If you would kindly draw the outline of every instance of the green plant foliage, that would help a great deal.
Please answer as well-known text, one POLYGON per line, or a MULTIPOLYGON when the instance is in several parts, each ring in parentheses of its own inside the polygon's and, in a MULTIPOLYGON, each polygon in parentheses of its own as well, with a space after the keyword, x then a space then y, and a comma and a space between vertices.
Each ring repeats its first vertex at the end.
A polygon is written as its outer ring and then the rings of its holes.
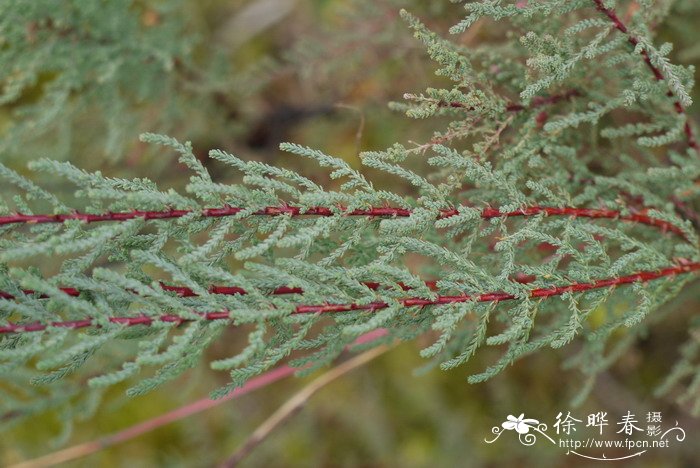
POLYGON ((102 152, 112 158, 121 157, 125 151, 126 136, 132 127, 142 122, 138 106, 146 99, 162 99, 178 94, 178 76, 171 72, 183 61, 188 61, 192 41, 177 40, 183 29, 172 13, 177 7, 176 3, 169 3, 170 11, 137 2, 61 2, 58 6, 53 2, 25 2, 5 1, 0 21, 2 52, 0 56, 2 61, 0 104, 8 111, 3 117, 12 119, 3 131, 2 152, 7 155, 33 150, 44 151, 48 148, 25 147, 28 139, 51 135, 58 144, 52 148, 54 156, 62 157, 73 149, 73 141, 86 138, 81 131, 93 131, 98 134, 102 152), (107 118, 102 122, 85 122, 83 115, 86 108, 107 118))
MULTIPOLYGON (((88 223, 75 219, 59 223, 0 226, 0 289, 14 297, 0 300, 0 325, 92 319, 97 326, 78 331, 55 326, 34 333, 8 333, 0 336, 0 412, 27 415, 53 407, 65 408, 65 421, 94 412, 93 400, 108 386, 128 381, 130 396, 145 393, 201 363, 204 351, 231 326, 248 333, 247 346, 211 363, 212 368, 230 373, 230 383, 214 393, 219 397, 292 356, 294 365, 324 366, 361 335, 382 327, 389 331, 378 343, 430 334, 435 341, 420 353, 445 370, 462 365, 483 347, 498 350, 496 361, 468 377, 471 383, 486 381, 527 355, 577 343, 577 353, 569 362, 590 382, 654 324, 665 318, 658 308, 695 277, 688 273, 642 283, 533 297, 531 290, 583 284, 700 261, 697 227, 677 206, 699 207, 700 157, 688 143, 686 116, 673 105, 690 106, 693 69, 669 62, 670 45, 657 46, 648 22, 669 11, 646 6, 634 15, 627 35, 615 29, 592 1, 489 2, 466 2, 466 16, 449 31, 458 37, 484 21, 507 22, 507 38, 470 48, 430 30, 415 16, 402 10, 401 15, 436 65, 442 87, 411 92, 392 107, 412 118, 432 120, 439 129, 427 144, 396 144, 385 150, 363 152, 361 169, 318 150, 291 143, 280 145, 289 159, 309 158, 333 181, 325 185, 307 174, 213 149, 208 157, 240 175, 240 184, 222 183, 189 145, 163 135, 143 134, 142 141, 162 147, 162 157, 176 158, 192 174, 184 191, 143 179, 124 179, 85 170, 55 158, 32 161, 30 170, 74 183, 76 200, 62 198, 2 164, 0 176, 11 188, 0 204, 0 215, 188 210, 177 218, 88 223), (505 213, 533 207, 573 207, 618 210, 622 217, 643 213, 674 227, 673 232, 619 219, 592 219, 579 216, 481 216, 486 207, 505 213), (299 305, 382 303, 384 307, 331 313, 294 313, 299 305), (259 215, 267 206, 330 209, 328 216, 259 215), (410 211, 410 216, 347 216, 349 212, 387 206, 410 211), (462 295, 473 299, 438 305, 405 305, 405 297, 429 300, 462 295), (122 316, 156 318, 150 326, 126 327, 109 319, 122 316), (207 208, 243 207, 230 217, 205 216, 207 208), (246 294, 215 294, 210 285, 239 286, 246 294), (163 288, 159 282, 188 288, 196 294, 185 297, 163 288), (477 301, 477 296, 489 293, 511 295, 509 301, 477 301), (304 289, 302 294, 269 294, 281 286, 304 289), (159 321, 165 313, 185 319, 185 324, 159 321), (641 51, 665 78, 656 81, 641 51), (41 269, 46 257, 60 263, 56 270, 41 269), (208 320, 201 313, 225 312, 227 318, 208 320), (410 196, 393 188, 392 180, 409 189, 410 196), (70 295, 60 288, 76 288, 81 294, 70 295), (424 281, 437 280, 437 292, 424 281), (78 386, 86 378, 88 392, 78 386)), ((118 41, 97 54, 85 51, 90 60, 74 70, 60 57, 61 43, 43 38, 83 23, 66 9, 67 25, 37 23, 37 32, 57 64, 35 63, 37 54, 14 60, 20 75, 5 68, 3 100, 11 103, 42 80, 47 90, 14 132, 30 132, 31 114, 47 119, 65 105, 74 86, 101 87, 100 98, 119 106, 104 89, 117 93, 123 79, 132 79, 136 68, 146 96, 185 45, 163 32, 96 36, 118 41), (81 77, 83 84, 65 84, 71 74, 81 77)), ((691 394, 697 397, 697 337, 692 336, 669 384, 693 374, 691 394)), ((127 22, 110 26, 118 30, 139 28, 127 14, 113 13, 127 22)), ((18 41, 27 31, 10 27, 9 14, 2 25, 18 41)))

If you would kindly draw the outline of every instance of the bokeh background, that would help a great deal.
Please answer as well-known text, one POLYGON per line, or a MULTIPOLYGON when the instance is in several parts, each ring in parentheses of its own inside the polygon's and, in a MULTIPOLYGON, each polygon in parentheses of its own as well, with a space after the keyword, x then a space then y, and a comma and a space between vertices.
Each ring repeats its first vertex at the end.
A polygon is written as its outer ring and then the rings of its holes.
MULTIPOLYGON (((446 121, 414 121, 390 109, 388 103, 442 82, 420 45, 397 15, 401 6, 420 16, 434 30, 443 34, 461 18, 462 7, 442 0, 239 0, 36 3, 35 19, 0 32, 0 44, 17 41, 16 47, 0 47, 6 61, 21 63, 29 76, 14 95, 5 89, 0 109, 0 161, 27 176, 26 162, 41 157, 68 160, 83 168, 118 177, 148 177, 163 187, 184 188, 190 173, 176 163, 176 155, 138 142, 140 132, 159 132, 189 141, 218 181, 236 182, 238 175, 205 159, 209 149, 220 148, 242 157, 290 167, 328 185, 327 173, 277 150, 279 142, 290 141, 314 147, 360 166, 359 151, 383 149, 396 142, 426 142, 446 121), (72 73, 80 73, 80 82, 61 80, 72 73), (91 44, 90 53, 81 53, 81 40, 91 44), (48 57, 67 57, 55 64, 48 57)), ((643 418, 647 411, 662 411, 666 423, 677 420, 689 436, 679 449, 654 450, 625 466, 697 466, 700 422, 670 396, 658 400, 652 392, 678 355, 677 343, 685 340, 688 322, 700 312, 700 299, 686 291, 666 307, 674 308, 673 319, 662 322, 600 377, 590 397, 578 408, 570 403, 582 383, 580 374, 561 367, 576 348, 538 352, 484 384, 468 385, 465 377, 486 367, 496 357, 484 349, 466 366, 447 372, 425 366, 417 351, 431 343, 431 337, 403 344, 325 388, 246 460, 243 466, 475 466, 587 466, 591 463, 544 444, 526 447, 507 434, 491 446, 483 441, 510 414, 537 418, 551 425, 559 411, 570 411, 580 419, 595 411, 608 411, 612 420, 630 410, 643 418)), ((263 420, 314 376, 289 379, 65 466, 210 466, 228 456, 263 420)), ((60 430, 56 414, 44 413, 7 428, 0 437, 0 465, 7 465, 108 434, 203 397, 227 382, 228 375, 210 370, 205 363, 144 397, 126 398, 123 385, 108 391, 93 418, 76 422, 70 435, 60 430)), ((668 19, 658 26, 659 42, 674 42, 673 61, 700 65, 699 9, 690 2, 662 2, 673 9, 668 19)), ((487 22, 453 39, 466 46, 501 45, 506 39, 504 26, 487 22)), ((207 351, 206 361, 226 354, 244 335, 231 334, 207 351)), ((53 191, 70 198, 74 187, 45 175, 31 174, 53 191)), ((59 268, 49 261, 40 267, 48 275, 59 268)), ((2 2, 3 15, 18 7, 14 2, 2 2)), ((410 194, 412 188, 397 186, 392 189, 410 194)), ((697 105, 689 112, 697 119, 697 105)))

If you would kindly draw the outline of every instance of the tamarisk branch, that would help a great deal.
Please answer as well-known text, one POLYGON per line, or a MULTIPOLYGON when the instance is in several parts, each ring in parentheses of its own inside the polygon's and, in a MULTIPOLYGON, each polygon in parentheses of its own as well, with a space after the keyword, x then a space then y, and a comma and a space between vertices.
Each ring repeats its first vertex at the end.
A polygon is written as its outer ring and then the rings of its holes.
MULTIPOLYGON (((598 10, 602 12, 610 19, 613 24, 614 28, 628 36, 628 42, 636 48, 639 43, 639 39, 631 34, 626 26, 613 9, 605 7, 603 0, 593 0, 598 10)), ((677 113, 685 116, 684 130, 688 147, 695 149, 696 151, 700 151, 698 144, 691 126, 689 117, 683 105, 679 100, 674 100, 674 107, 677 113)), ((642 49, 640 53, 657 81, 661 81, 665 80, 665 76, 659 68, 653 64, 647 51, 642 49)), ((670 89, 667 94, 670 97, 675 96, 670 89)))
MULTIPOLYGON (((568 292, 583 292, 592 290, 655 280, 668 277, 700 271, 700 262, 690 262, 654 271, 644 271, 615 278, 602 279, 591 283, 575 283, 567 285, 532 289, 529 293, 529 298, 545 298, 562 295, 568 292)), ((517 299, 516 295, 499 292, 490 292, 475 296, 468 295, 446 296, 439 295, 433 299, 414 297, 400 299, 399 303, 406 307, 421 307, 470 302, 497 302, 517 299)), ((390 307, 390 302, 378 301, 367 304, 340 304, 298 305, 292 314, 317 314, 358 311, 376 311, 390 307)), ((45 330, 50 327, 59 328, 79 329, 97 325, 93 319, 88 318, 80 320, 50 322, 52 323, 12 324, 0 326, 0 334, 13 333, 36 332, 45 330)), ((174 323, 179 324, 193 320, 171 314, 165 314, 155 317, 144 316, 130 317, 108 317, 107 322, 126 326, 151 325, 155 322, 174 323)), ((209 321, 230 319, 230 311, 199 313, 201 320, 209 321)))
MULTIPOLYGON (((589 208, 533 206, 508 212, 504 212, 496 208, 484 208, 481 213, 481 219, 489 219, 501 217, 510 217, 533 216, 541 214, 548 216, 569 216, 577 218, 608 219, 645 224, 678 234, 683 236, 683 231, 672 223, 651 217, 646 213, 647 208, 636 213, 624 214, 617 210, 589 208)), ((62 223, 72 220, 78 220, 88 223, 111 221, 123 221, 139 218, 150 220, 182 218, 195 212, 191 210, 177 209, 169 209, 158 211, 145 211, 139 210, 93 214, 77 212, 64 214, 18 214, 0 216, 0 225, 21 224, 62 223)), ((365 217, 411 217, 412 209, 395 207, 373 207, 348 211, 341 207, 333 208, 317 206, 304 209, 299 207, 284 204, 280 206, 268 206, 251 213, 256 216, 313 216, 330 217, 342 212, 342 216, 365 217)), ((245 210, 241 207, 204 208, 198 215, 213 218, 233 216, 245 210)), ((437 219, 443 219, 458 215, 460 211, 456 208, 440 210, 437 219)))

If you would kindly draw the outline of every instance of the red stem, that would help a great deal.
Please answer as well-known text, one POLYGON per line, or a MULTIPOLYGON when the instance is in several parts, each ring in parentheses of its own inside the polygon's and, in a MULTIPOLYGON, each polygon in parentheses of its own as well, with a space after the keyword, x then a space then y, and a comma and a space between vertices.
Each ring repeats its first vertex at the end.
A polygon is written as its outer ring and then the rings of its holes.
MULTIPOLYGON (((555 104, 561 101, 568 100, 574 97, 580 96, 580 93, 576 90, 568 90, 566 92, 549 96, 536 96, 532 98, 529 107, 531 109, 536 109, 543 106, 555 104)), ((506 105, 506 111, 516 112, 524 110, 528 108, 520 104, 513 104, 506 105)))
MULTIPOLYGON (((582 218, 611 219, 640 223, 660 228, 664 231, 670 231, 683 236, 682 230, 671 223, 648 216, 645 209, 633 214, 623 215, 618 210, 588 208, 533 206, 509 212, 503 212, 495 208, 486 208, 482 210, 481 219, 488 219, 503 217, 533 216, 540 214, 551 216, 569 216, 582 218)), ((78 212, 52 215, 45 214, 27 215, 19 213, 0 217, 0 225, 19 224, 61 223, 71 220, 80 220, 87 223, 110 221, 123 221, 138 218, 147 220, 180 218, 195 212, 191 210, 183 210, 170 209, 158 211, 144 211, 138 210, 92 214, 78 212)), ((299 216, 317 216, 330 217, 335 215, 334 210, 328 207, 316 206, 303 210, 299 207, 285 205, 277 206, 269 206, 254 212, 255 216, 278 216, 282 215, 299 216)), ((337 208, 346 216, 381 217, 411 217, 412 209, 393 207, 374 207, 346 211, 342 206, 337 208)), ((223 217, 236 215, 245 208, 227 206, 219 208, 207 208, 198 213, 203 217, 223 217)), ((459 211, 453 208, 441 210, 438 219, 442 219, 458 215, 459 211)))
MULTIPOLYGON (((212 285, 208 290, 211 294, 232 295, 243 295, 248 294, 246 290, 237 286, 224 286, 212 285)), ((195 297, 199 295, 190 288, 183 286, 169 285, 161 282, 160 287, 165 291, 173 292, 182 297, 195 297)), ((270 295, 304 294, 303 289, 298 287, 281 286, 271 291, 270 295)), ((58 289, 63 293, 72 297, 78 297, 81 293, 79 289, 68 287, 59 287, 58 289)), ((363 282, 362 284, 372 290, 378 290, 382 285, 377 282, 363 282)), ((0 290, 0 299, 12 300, 17 298, 15 296, 5 291, 0 290)), ((436 281, 424 281, 425 285, 431 290, 436 291, 437 289, 436 281)), ((402 282, 398 282, 397 284, 402 290, 406 291, 414 289, 402 282)), ((30 289, 22 289, 23 294, 30 295, 35 294, 35 291, 30 289)), ((531 282, 527 278, 519 277, 514 280, 522 283, 531 282)), ((43 294, 36 297, 42 299, 46 299, 50 297, 43 294)))
MULTIPOLYGON (((481 218, 488 219, 499 217, 530 216, 540 214, 601 219, 615 219, 649 225, 684 236, 682 231, 672 223, 647 216, 644 211, 624 216, 617 210, 564 207, 545 207, 535 206, 505 213, 495 208, 482 209, 481 218)), ((16 215, 0 217, 0 224, 63 222, 70 219, 81 220, 85 222, 118 221, 140 217, 147 219, 161 219, 181 217, 193 212, 189 210, 136 211, 95 214, 76 213, 60 215, 16 215)), ((698 270, 700 263, 687 263, 679 266, 667 268, 658 272, 642 272, 618 278, 603 280, 588 284, 576 284, 559 287, 535 289, 531 291, 531 297, 549 297, 569 291, 579 292, 638 281, 647 281, 665 276, 698 270)), ((358 310, 378 310, 389 306, 384 302, 376 302, 365 305, 351 304, 303 305, 296 306, 294 314, 336 312, 358 310)), ((285 205, 278 207, 265 207, 254 214, 274 216, 285 214, 296 216, 304 215, 333 216, 333 211, 326 207, 313 207, 303 211, 298 207, 285 205)), ((176 315, 166 314, 156 317, 110 317, 109 322, 130 326, 139 324, 150 325, 155 321, 181 323, 188 320, 176 315)), ((384 216, 407 217, 413 213, 410 209, 390 207, 373 207, 344 213, 349 216, 384 216)), ((439 296, 434 300, 418 298, 407 298, 400 301, 404 306, 420 306, 445 304, 473 300, 470 295, 439 296)), ((0 327, 0 334, 39 331, 46 329, 50 325, 36 322, 32 324, 10 324, 0 327)), ((242 207, 207 208, 200 213, 205 217, 216 217, 229 216, 241 212, 242 207)), ((50 326, 75 329, 94 325, 94 319, 88 318, 79 320, 51 322, 50 326)), ((478 302, 508 300, 516 298, 506 293, 495 292, 480 295, 475 298, 478 302)), ((209 291, 215 294, 247 294, 244 289, 234 286, 212 286, 209 291)), ((189 297, 197 295, 189 287, 161 285, 164 290, 176 292, 180 296, 189 297)), ((203 320, 229 319, 229 311, 200 313, 203 320)), ((271 294, 303 294, 303 289, 283 286, 274 290, 271 294)), ((445 218, 459 214, 457 209, 444 209, 437 218, 445 218)), ((81 292, 74 288, 59 288, 69 296, 78 296, 81 292)), ((0 299, 15 299, 13 295, 0 290, 0 299)), ((368 282, 364 284, 374 291, 380 287, 380 283, 368 282)), ((436 283, 430 281, 425 284, 432 290, 436 290, 436 283)), ((402 283, 398 283, 403 290, 412 289, 402 283)), ((33 294, 32 290, 24 290, 25 294, 33 294)), ((530 282, 526 280, 515 280, 523 283, 530 282)))
MULTIPOLYGON (((597 280, 591 283, 574 283, 563 286, 555 286, 530 290, 529 297, 534 298, 544 298, 561 295, 568 292, 582 292, 640 282, 646 282, 666 277, 700 271, 700 262, 685 262, 681 264, 656 271, 644 271, 620 277, 597 280)), ((439 295, 433 299, 411 297, 398 300, 399 304, 406 307, 440 305, 469 302, 497 302, 516 299, 514 295, 502 292, 492 292, 475 296, 464 294, 456 296, 439 295)), ((340 304, 300 305, 295 308, 293 314, 316 314, 355 311, 377 311, 388 307, 392 304, 382 301, 377 301, 367 304, 340 304)), ((30 324, 10 324, 0 327, 0 334, 42 331, 50 327, 77 329, 96 325, 94 320, 90 318, 80 320, 51 322, 50 324, 37 322, 30 324)), ((156 317, 141 316, 133 317, 109 317, 108 322, 127 326, 144 325, 152 325, 155 321, 180 324, 192 320, 172 314, 164 314, 156 317)), ((230 311, 199 313, 202 320, 225 320, 230 319, 230 311)))
MULTIPOLYGON (((616 29, 628 36, 628 42, 635 47, 639 44, 639 39, 629 33, 629 30, 613 9, 605 7, 603 0, 593 0, 597 9, 605 14, 611 21, 616 29)), ((696 150, 699 149, 693 130, 691 126, 689 117, 680 101, 676 100, 674 103, 674 107, 677 113, 684 115, 686 120, 684 126, 684 130, 688 146, 696 150)), ((641 54, 645 62, 652 72, 657 81, 663 81, 665 78, 661 70, 652 63, 647 51, 642 49, 641 54)), ((670 89, 667 94, 670 97, 675 96, 670 89)))
MULTIPOLYGON (((221 398, 216 399, 204 398, 128 427, 117 432, 37 458, 21 463, 33 466, 52 466, 86 456, 115 445, 122 443, 166 425, 183 419, 220 405, 225 402, 232 400, 251 392, 268 386, 278 381, 288 377, 301 370, 309 367, 310 363, 301 367, 294 367, 284 364, 250 379, 244 384, 221 398)), ((360 336, 350 345, 344 349, 351 352, 353 346, 364 344, 375 340, 388 334, 387 329, 378 329, 360 336)))
MULTIPOLYGON (((537 96, 532 99, 529 106, 517 103, 510 103, 506 105, 506 111, 513 112, 518 112, 530 109, 535 109, 547 105, 551 105, 564 100, 568 100, 573 97, 580 96, 580 93, 576 90, 569 90, 563 93, 546 96, 537 96)), ((441 107, 462 108, 471 111, 476 109, 472 106, 468 106, 462 102, 454 101, 439 101, 437 106, 441 107)))

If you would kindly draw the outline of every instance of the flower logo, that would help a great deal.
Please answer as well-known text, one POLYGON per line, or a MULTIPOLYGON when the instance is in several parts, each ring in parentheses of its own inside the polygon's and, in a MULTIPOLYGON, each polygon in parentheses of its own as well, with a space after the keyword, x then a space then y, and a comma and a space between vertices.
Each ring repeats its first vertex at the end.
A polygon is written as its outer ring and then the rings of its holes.
POLYGON ((531 427, 536 427, 539 423, 539 421, 535 419, 524 419, 524 412, 517 417, 512 415, 508 415, 506 421, 502 423, 502 427, 507 430, 515 430, 520 434, 527 434, 531 427))
POLYGON ((547 425, 535 419, 524 418, 524 412, 517 417, 512 415, 508 415, 505 421, 500 426, 493 426, 491 431, 495 436, 492 440, 483 439, 488 443, 493 443, 506 431, 514 431, 518 433, 518 438, 521 443, 526 446, 530 446, 536 443, 538 437, 536 433, 543 436, 548 439, 551 443, 556 445, 556 443, 550 436, 546 434, 547 425))

